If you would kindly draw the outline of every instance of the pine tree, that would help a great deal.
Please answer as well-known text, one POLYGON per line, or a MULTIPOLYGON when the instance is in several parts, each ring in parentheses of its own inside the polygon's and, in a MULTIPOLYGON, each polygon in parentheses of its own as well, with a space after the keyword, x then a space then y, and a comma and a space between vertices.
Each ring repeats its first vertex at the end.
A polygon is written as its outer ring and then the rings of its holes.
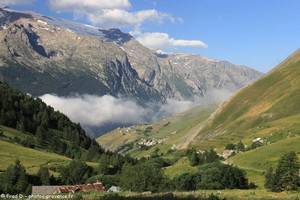
POLYGON ((11 194, 21 194, 26 192, 27 190, 28 192, 28 185, 29 185, 28 181, 28 177, 27 177, 25 168, 22 166, 19 160, 17 160, 14 165, 9 166, 6 171, 2 174, 2 178, 3 180, 1 182, 3 192, 11 194))
POLYGON ((245 151, 245 145, 241 142, 243 141, 239 141, 239 143, 237 143, 236 148, 236 150, 240 152, 241 151, 245 151))
POLYGON ((39 172, 38 170, 38 174, 37 174, 40 179, 42 185, 50 185, 50 176, 48 168, 44 167, 40 167, 39 172))
POLYGON ((265 175, 265 185, 264 183, 265 188, 272 190, 273 190, 274 186, 274 174, 273 169, 271 166, 267 171, 265 175))
POLYGON ((38 127, 36 131, 36 135, 39 141, 39 143, 43 143, 44 141, 47 137, 47 131, 46 127, 45 127, 41 125, 41 126, 38 127))
POLYGON ((283 155, 279 161, 278 166, 276 170, 274 178, 274 182, 275 186, 273 190, 277 191, 292 190, 296 190, 298 187, 300 182, 299 172, 300 168, 298 158, 295 152, 290 152, 288 153, 283 155))
POLYGON ((190 156, 190 161, 192 166, 195 166, 199 164, 199 160, 198 155, 196 151, 193 151, 190 156))
POLYGON ((225 148, 227 150, 235 150, 236 149, 236 145, 231 143, 230 143, 226 145, 225 148))

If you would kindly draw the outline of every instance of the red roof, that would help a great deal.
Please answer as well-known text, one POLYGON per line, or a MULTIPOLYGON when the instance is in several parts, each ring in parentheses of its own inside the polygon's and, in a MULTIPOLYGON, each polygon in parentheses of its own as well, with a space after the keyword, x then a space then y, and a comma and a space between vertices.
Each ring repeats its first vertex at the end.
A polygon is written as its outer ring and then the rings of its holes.
POLYGON ((62 186, 57 189, 56 193, 67 193, 84 192, 103 192, 107 190, 101 182, 95 182, 97 183, 87 184, 68 186, 62 186))

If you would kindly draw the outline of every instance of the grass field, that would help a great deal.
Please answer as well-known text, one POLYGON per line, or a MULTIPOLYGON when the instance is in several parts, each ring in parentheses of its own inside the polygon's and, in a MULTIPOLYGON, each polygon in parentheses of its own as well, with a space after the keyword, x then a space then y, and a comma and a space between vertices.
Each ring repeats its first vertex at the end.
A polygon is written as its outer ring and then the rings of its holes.
MULTIPOLYGON (((4 133, 5 138, 0 139, 0 171, 5 171, 9 165, 14 164, 15 160, 20 160, 22 165, 26 168, 26 170, 29 174, 33 174, 37 172, 42 165, 47 165, 50 169, 65 165, 69 163, 71 159, 67 157, 54 153, 46 151, 42 149, 34 149, 25 147, 8 140, 8 139, 12 138, 17 137, 21 138, 28 137, 28 135, 11 128, 0 126, 4 133)), ((88 165, 94 168, 99 164, 91 162, 87 162, 88 165)))
MULTIPOLYGON (((258 186, 259 190, 264 188, 264 172, 271 166, 274 168, 276 168, 277 163, 280 158, 280 156, 291 151, 296 151, 300 160, 300 136, 296 136, 281 140, 274 143, 260 147, 256 149, 240 153, 239 153, 224 162, 235 165, 245 170, 248 178, 250 182, 254 182, 258 186)), ((174 178, 174 177, 186 172, 192 172, 192 173, 197 171, 197 167, 192 167, 187 157, 182 157, 176 162, 171 166, 164 169, 165 174, 170 178, 174 178)))
MULTIPOLYGON (((173 192, 173 194, 177 197, 186 197, 191 195, 196 197, 203 196, 201 197, 206 196, 207 197, 211 194, 213 194, 222 198, 226 198, 226 200, 299 200, 300 196, 300 192, 283 192, 279 193, 269 192, 264 190, 260 190, 256 189, 257 190, 201 190, 190 192, 173 192)), ((141 200, 144 198, 147 199, 146 197, 150 197, 158 194, 145 194, 129 192, 122 192, 118 194, 121 196, 127 197, 131 197, 137 196, 141 198, 141 200)), ((85 199, 91 200, 98 199, 102 200, 100 199, 106 194, 104 193, 83 193, 82 196, 85 199)), ((162 194, 164 193, 159 193, 162 194)))
POLYGON ((190 165, 190 162, 187 157, 183 157, 180 159, 175 163, 171 166, 168 167, 164 169, 165 174, 170 178, 173 178, 184 173, 190 173, 197 172, 197 167, 194 167, 190 165))
POLYGON ((22 165, 26 168, 27 172, 31 174, 36 173, 41 165, 55 165, 59 164, 59 165, 63 164, 70 159, 66 158, 68 157, 61 156, 57 154, 46 152, 40 151, 33 149, 24 147, 17 144, 9 143, 11 142, 1 141, 0 139, 0 170, 3 171, 10 165, 14 163, 17 159, 21 161, 22 165))
POLYGON ((264 172, 271 166, 275 168, 280 157, 282 155, 291 151, 295 151, 300 159, 300 136, 297 136, 282 140, 272 144, 268 145, 249 151, 238 154, 232 157, 227 160, 228 163, 231 163, 245 170, 247 173, 249 180, 256 183, 260 188, 263 188, 264 182, 264 172))

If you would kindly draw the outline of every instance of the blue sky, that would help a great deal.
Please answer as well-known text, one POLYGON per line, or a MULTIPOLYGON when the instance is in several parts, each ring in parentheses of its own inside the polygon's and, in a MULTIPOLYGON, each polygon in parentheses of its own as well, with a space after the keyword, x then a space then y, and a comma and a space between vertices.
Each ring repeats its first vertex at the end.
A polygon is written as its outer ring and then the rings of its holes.
POLYGON ((294 0, 216 0, 98 0, 76 0, 78 4, 68 4, 71 0, 32 0, 22 0, 3 0, 12 8, 20 10, 30 10, 51 16, 68 19, 99 26, 112 27, 116 26, 127 32, 131 32, 142 41, 150 45, 156 44, 153 48, 158 48, 168 51, 193 53, 203 55, 212 58, 227 60, 237 64, 243 64, 254 68, 265 73, 297 49, 300 48, 300 0, 294 0), (124 15, 123 19, 116 19, 114 15, 104 15, 108 9, 116 9, 121 10, 124 15), (114 5, 108 4, 107 7, 97 7, 98 2, 111 2, 115 3, 114 5), (92 8, 87 6, 83 8, 81 3, 85 1, 93 5, 92 8), (145 17, 145 20, 136 20, 137 16, 145 17), (147 14, 140 12, 146 10, 151 12, 147 14), (23 2, 28 1, 28 4, 17 4, 23 2), (62 5, 56 2, 67 2, 62 5), (99 10, 104 9, 100 13, 99 10))

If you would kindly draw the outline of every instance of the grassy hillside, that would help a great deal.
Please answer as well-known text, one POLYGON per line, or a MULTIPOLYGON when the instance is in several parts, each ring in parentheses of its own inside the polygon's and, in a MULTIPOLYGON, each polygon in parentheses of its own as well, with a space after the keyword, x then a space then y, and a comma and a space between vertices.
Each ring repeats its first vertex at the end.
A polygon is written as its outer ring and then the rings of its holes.
POLYGON ((36 173, 41 165, 60 165, 69 160, 68 158, 60 155, 48 152, 39 151, 34 149, 24 147, 20 145, 0 140, 0 157, 1 161, 0 166, 0 170, 2 171, 6 170, 8 166, 14 163, 17 159, 21 161, 22 164, 30 174, 36 173))
POLYGON ((169 177, 170 178, 175 178, 175 177, 185 173, 191 173, 196 172, 198 171, 198 167, 189 165, 191 164, 187 157, 182 157, 182 158, 177 161, 177 162, 170 166, 165 168, 164 171, 165 175, 169 177))
MULTIPOLYGON (((3 136, 0 136, 0 172, 6 170, 9 165, 14 164, 16 160, 20 160, 22 164, 26 169, 27 173, 34 174, 39 170, 40 166, 45 166, 49 167, 52 172, 60 166, 64 166, 64 165, 68 164, 71 159, 65 156, 50 152, 43 149, 38 148, 36 149, 25 147, 21 145, 14 142, 15 138, 19 138, 20 140, 29 136, 17 130, 8 127, 0 126, 0 127, 3 132, 3 136)), ((98 164, 93 162, 87 162, 88 165, 94 167, 98 166, 98 164)))
POLYGON ((130 153, 132 156, 137 157, 147 156, 157 149, 161 152, 164 153, 171 149, 171 148, 179 150, 186 149, 190 143, 194 138, 200 130, 210 114, 212 113, 216 106, 212 105, 209 107, 203 108, 199 106, 188 111, 183 113, 177 114, 171 117, 163 119, 155 123, 151 124, 140 125, 134 126, 127 128, 120 128, 102 136, 97 139, 100 145, 110 150, 125 153, 130 153), (156 144, 150 147, 139 148, 137 143, 139 143, 142 139, 149 140, 153 140, 158 142, 160 144, 156 144))
POLYGON ((291 138, 281 140, 275 143, 268 145, 249 151, 238 154, 230 158, 227 162, 235 165, 247 171, 247 174, 250 180, 256 183, 259 187, 263 188, 264 182, 264 172, 270 167, 276 168, 279 159, 282 155, 287 153, 291 151, 295 151, 300 159, 300 136, 290 137, 291 138))
POLYGON ((104 151, 97 143, 97 142, 86 135, 86 133, 79 124, 73 123, 68 117, 48 106, 38 98, 35 98, 30 95, 24 94, 12 88, 5 83, 0 82, 0 124, 18 130, 28 137, 20 138, 14 142, 27 146, 35 147, 49 150, 58 154, 73 158, 80 158, 86 160, 97 160, 104 151))
POLYGON ((193 144, 203 149, 213 147, 222 148, 226 144, 230 142, 236 142, 240 140, 246 143, 250 143, 254 138, 259 137, 267 138, 271 142, 275 142, 272 140, 280 140, 292 135, 300 135, 300 51, 298 51, 291 56, 272 71, 264 77, 253 84, 243 89, 239 92, 219 109, 215 114, 215 116, 207 126, 201 130, 193 144))

